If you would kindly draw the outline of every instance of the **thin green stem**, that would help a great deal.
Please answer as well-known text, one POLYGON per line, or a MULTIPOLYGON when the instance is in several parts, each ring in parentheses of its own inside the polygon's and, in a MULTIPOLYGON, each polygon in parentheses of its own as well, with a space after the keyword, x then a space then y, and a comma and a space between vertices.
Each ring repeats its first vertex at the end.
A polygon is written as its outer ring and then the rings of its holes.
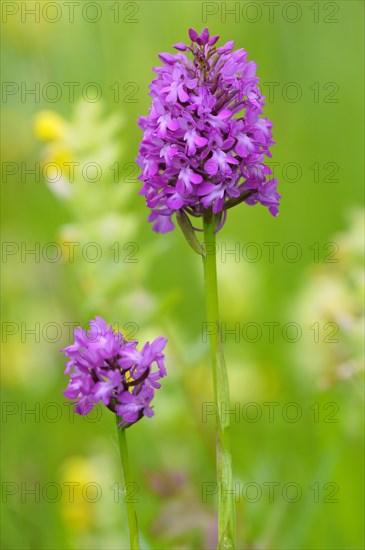
POLYGON ((121 420, 117 415, 117 428, 123 476, 125 498, 124 501, 127 507, 127 513, 129 530, 130 544, 130 550, 140 550, 138 526, 136 512, 135 510, 133 497, 128 496, 128 487, 134 488, 135 484, 132 479, 129 462, 126 434, 126 429, 120 428, 119 429, 118 424, 121 420))
POLYGON ((203 257, 206 298, 206 313, 209 332, 212 372, 216 417, 216 461, 218 492, 218 550, 235 549, 235 505, 232 478, 232 463, 229 440, 229 415, 225 413, 229 406, 229 385, 222 347, 218 305, 216 255, 217 251, 215 235, 216 218, 213 212, 206 210, 203 218, 204 232, 204 247, 205 257, 203 257))

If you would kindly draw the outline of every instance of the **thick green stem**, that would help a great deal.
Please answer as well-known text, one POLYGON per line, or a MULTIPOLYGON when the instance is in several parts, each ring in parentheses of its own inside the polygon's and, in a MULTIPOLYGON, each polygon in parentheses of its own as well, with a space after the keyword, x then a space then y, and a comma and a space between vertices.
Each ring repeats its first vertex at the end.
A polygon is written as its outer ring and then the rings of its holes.
POLYGON ((235 549, 235 501, 233 492, 232 471, 232 463, 229 440, 229 415, 227 411, 229 407, 229 386, 221 339, 221 332, 219 320, 217 283, 216 255, 217 251, 215 236, 216 217, 211 211, 205 211, 203 220, 204 224, 204 248, 205 256, 203 260, 206 297, 206 313, 209 332, 216 418, 216 450, 218 497, 218 550, 235 549))
MULTIPOLYGON (((123 476, 124 490, 125 497, 124 501, 127 507, 127 513, 129 529, 130 545, 130 550, 140 550, 138 527, 137 518, 135 510, 133 497, 128 496, 128 488, 130 487, 134 488, 135 484, 132 479, 130 470, 126 434, 126 429, 120 428, 117 426, 119 444, 123 476)), ((116 416, 117 424, 122 420, 116 416)))

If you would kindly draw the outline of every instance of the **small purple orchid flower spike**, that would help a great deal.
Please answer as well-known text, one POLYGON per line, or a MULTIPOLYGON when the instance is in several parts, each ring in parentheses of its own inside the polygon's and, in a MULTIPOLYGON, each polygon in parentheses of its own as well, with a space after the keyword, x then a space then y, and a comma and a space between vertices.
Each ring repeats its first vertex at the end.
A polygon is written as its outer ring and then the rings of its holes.
MULTIPOLYGON (((145 416, 150 417, 154 415, 151 405, 155 389, 160 388, 159 380, 166 375, 163 350, 167 342, 165 338, 159 337, 151 343, 146 343, 141 351, 137 350, 138 341, 126 341, 121 332, 116 332, 99 315, 94 320, 90 320, 90 330, 83 330, 80 326, 74 330, 75 342, 61 351, 70 359, 66 364, 65 373, 70 375, 70 380, 64 395, 75 402, 75 414, 87 415, 97 403, 101 402, 115 414, 123 475, 124 487, 135 482, 130 468, 126 434, 126 429, 140 420, 145 416)), ((140 550, 138 523, 133 500, 126 499, 130 546, 130 550, 140 550)))
POLYGON ((71 359, 67 362, 65 373, 70 375, 70 380, 64 395, 68 398, 74 400, 76 414, 87 415, 93 408, 96 403, 101 402, 119 417, 120 421, 118 425, 123 428, 129 427, 145 416, 150 417, 154 415, 151 405, 155 389, 160 388, 159 380, 166 375, 163 350, 167 341, 164 337, 159 337, 151 343, 146 343, 141 351, 137 350, 138 341, 126 341, 120 332, 115 332, 102 318, 97 316, 95 320, 90 321, 90 329, 86 331, 79 327, 74 332, 75 342, 61 351, 71 359))

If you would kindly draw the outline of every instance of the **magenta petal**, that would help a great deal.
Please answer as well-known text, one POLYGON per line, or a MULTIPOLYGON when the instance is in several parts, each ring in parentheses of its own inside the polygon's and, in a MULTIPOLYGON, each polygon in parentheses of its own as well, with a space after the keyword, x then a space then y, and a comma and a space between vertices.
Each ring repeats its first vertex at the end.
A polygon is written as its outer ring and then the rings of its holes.
POLYGON ((219 35, 215 35, 211 37, 210 38, 208 42, 209 46, 213 46, 219 39, 219 35))
POLYGON ((154 416, 154 411, 149 407, 145 407, 143 410, 143 412, 146 417, 150 417, 154 416))
POLYGON ((182 86, 179 86, 178 91, 178 96, 181 102, 185 102, 189 99, 189 95, 185 92, 182 86))
POLYGON ((226 157, 226 161, 231 164, 238 165, 239 163, 239 161, 235 158, 230 155, 227 155, 226 157))
POLYGON ((164 52, 159 54, 159 58, 164 62, 171 64, 176 62, 176 56, 167 52, 164 52))
POLYGON ((190 175, 190 181, 194 184, 198 184, 202 182, 203 181, 203 177, 200 175, 193 172, 190 175))
POLYGON ((217 49, 217 53, 221 54, 228 53, 231 51, 234 45, 234 41, 232 40, 233 41, 228 41, 225 45, 218 48, 217 49))
POLYGON ((257 67, 256 63, 254 61, 250 61, 252 62, 247 63, 244 70, 243 75, 246 78, 252 78, 255 76, 257 67))
POLYGON ((168 128, 173 131, 175 131, 179 129, 179 123, 176 121, 178 120, 170 119, 167 124, 168 128))
POLYGON ((209 160, 205 163, 204 168, 209 175, 213 175, 217 174, 218 170, 218 165, 216 161, 209 160))
POLYGON ((192 42, 196 42, 198 37, 198 34, 194 29, 190 28, 188 32, 190 38, 192 42))
POLYGON ((214 184, 210 182, 204 182, 197 188, 197 192, 196 190, 198 196, 203 196, 207 194, 216 189, 217 186, 214 184))
POLYGON ((209 38, 209 32, 207 27, 205 27, 202 32, 200 37, 201 37, 203 44, 206 44, 208 42, 209 38))
POLYGON ((173 45, 174 48, 180 51, 186 51, 187 49, 187 45, 183 43, 180 42, 173 45))
POLYGON ((195 78, 195 79, 186 80, 185 84, 187 88, 192 89, 194 89, 196 86, 198 82, 198 79, 195 78))
POLYGON ((195 138, 195 143, 200 147, 206 145, 208 143, 208 139, 200 136, 198 135, 196 135, 195 138))
POLYGON ((230 117, 232 113, 231 112, 231 111, 227 109, 224 109, 220 111, 217 116, 220 119, 226 119, 230 117))
POLYGON ((183 205, 184 204, 184 200, 178 193, 175 194, 168 198, 166 203, 167 205, 168 206, 173 209, 176 210, 180 209, 183 205))

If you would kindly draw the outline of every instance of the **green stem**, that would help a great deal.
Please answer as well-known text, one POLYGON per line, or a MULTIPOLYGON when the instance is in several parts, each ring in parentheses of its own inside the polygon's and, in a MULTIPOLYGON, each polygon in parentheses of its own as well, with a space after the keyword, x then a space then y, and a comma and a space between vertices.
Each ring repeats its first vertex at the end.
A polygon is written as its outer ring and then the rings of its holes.
MULTIPOLYGON (((132 497, 128 496, 128 486, 134 487, 135 483, 132 481, 129 462, 126 433, 126 429, 120 428, 117 426, 119 444, 123 476, 124 490, 125 497, 124 501, 127 507, 127 513, 129 529, 130 545, 130 550, 138 550, 140 549, 137 517, 132 497)), ((117 424, 122 420, 117 416, 116 418, 117 424)))
POLYGON ((203 260, 206 297, 206 313, 208 326, 210 327, 209 334, 211 354, 212 373, 216 416, 216 461, 218 492, 218 550, 235 549, 235 503, 233 491, 232 472, 232 463, 229 440, 229 416, 226 412, 229 407, 229 389, 227 373, 223 352, 219 319, 217 283, 216 254, 217 250, 215 236, 216 216, 209 210, 205 210, 203 219, 204 231, 204 248, 205 256, 203 260))

